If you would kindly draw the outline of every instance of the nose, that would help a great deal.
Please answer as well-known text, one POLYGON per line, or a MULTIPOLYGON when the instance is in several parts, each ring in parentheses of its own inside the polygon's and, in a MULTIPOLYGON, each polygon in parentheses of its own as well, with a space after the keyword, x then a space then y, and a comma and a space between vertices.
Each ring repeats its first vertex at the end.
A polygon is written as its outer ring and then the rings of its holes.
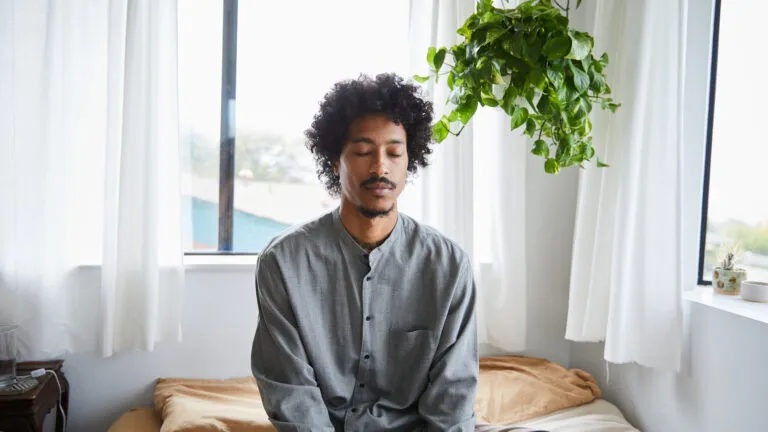
POLYGON ((376 175, 379 177, 383 177, 389 175, 389 170, 387 162, 386 153, 385 149, 381 149, 383 150, 376 151, 375 155, 369 168, 369 175, 376 175))

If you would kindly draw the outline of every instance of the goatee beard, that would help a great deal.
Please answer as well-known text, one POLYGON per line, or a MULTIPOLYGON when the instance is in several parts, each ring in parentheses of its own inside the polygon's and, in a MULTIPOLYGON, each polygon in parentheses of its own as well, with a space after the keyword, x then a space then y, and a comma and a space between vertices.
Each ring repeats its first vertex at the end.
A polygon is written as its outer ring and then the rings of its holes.
POLYGON ((395 207, 394 203, 389 209, 385 210, 374 210, 366 208, 361 204, 358 208, 359 212, 364 216, 368 218, 373 219, 378 217, 382 217, 386 216, 392 212, 395 207))

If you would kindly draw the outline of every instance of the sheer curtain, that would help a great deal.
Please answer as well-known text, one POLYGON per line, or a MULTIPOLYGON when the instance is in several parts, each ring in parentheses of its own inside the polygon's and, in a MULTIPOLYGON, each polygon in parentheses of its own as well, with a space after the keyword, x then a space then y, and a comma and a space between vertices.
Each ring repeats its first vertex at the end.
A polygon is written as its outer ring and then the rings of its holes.
POLYGON ((176 1, 151 2, 135 0, 77 1, 12 0, 0 3, 0 322, 19 324, 21 358, 45 358, 71 351, 100 350, 105 357, 124 349, 152 349, 158 340, 179 340, 183 281, 182 223, 177 110, 176 1))
MULTIPOLYGON (((457 242, 470 254, 474 264, 478 291, 477 303, 479 342, 507 352, 524 350, 526 343, 526 309, 525 202, 526 166, 528 142, 518 133, 509 131, 508 121, 500 111, 479 109, 475 117, 458 138, 453 136, 436 146, 430 166, 419 174, 403 195, 400 206, 403 211, 436 228, 457 242)), ((456 31, 475 9, 475 0, 411 0, 410 21, 410 60, 412 74, 427 75, 426 53, 429 46, 450 46, 462 41, 456 31)), ((444 104, 449 90, 442 80, 437 86, 433 81, 426 85, 426 91, 434 103, 436 119, 445 113, 444 104)))
POLYGON ((593 31, 597 52, 608 51, 612 57, 607 76, 616 97, 624 105, 613 115, 594 113, 594 140, 597 153, 613 166, 606 169, 581 171, 575 232, 566 338, 577 341, 605 341, 605 359, 613 363, 635 362, 645 366, 679 370, 681 356, 683 263, 682 235, 683 145, 683 92, 686 0, 653 0, 640 2, 628 0, 599 0, 584 3, 588 30, 593 31))

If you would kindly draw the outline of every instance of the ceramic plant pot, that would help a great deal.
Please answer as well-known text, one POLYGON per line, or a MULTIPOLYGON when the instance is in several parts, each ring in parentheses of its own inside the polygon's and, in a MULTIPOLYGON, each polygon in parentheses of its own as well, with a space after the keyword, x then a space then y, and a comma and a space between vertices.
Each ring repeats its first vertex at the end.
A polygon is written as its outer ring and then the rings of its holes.
POLYGON ((725 270, 719 267, 715 267, 713 275, 713 284, 715 291, 720 294, 731 295, 739 295, 740 293, 741 282, 747 279, 747 274, 746 270, 737 268, 732 270, 725 270))

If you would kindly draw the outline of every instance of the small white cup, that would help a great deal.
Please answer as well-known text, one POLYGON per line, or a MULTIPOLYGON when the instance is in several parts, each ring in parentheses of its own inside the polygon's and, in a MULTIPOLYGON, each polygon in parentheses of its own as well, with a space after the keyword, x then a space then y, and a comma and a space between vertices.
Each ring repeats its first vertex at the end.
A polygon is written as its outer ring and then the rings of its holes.
POLYGON ((742 299, 755 302, 763 302, 768 303, 768 283, 764 282, 756 281, 743 281, 741 284, 741 295, 742 299))

